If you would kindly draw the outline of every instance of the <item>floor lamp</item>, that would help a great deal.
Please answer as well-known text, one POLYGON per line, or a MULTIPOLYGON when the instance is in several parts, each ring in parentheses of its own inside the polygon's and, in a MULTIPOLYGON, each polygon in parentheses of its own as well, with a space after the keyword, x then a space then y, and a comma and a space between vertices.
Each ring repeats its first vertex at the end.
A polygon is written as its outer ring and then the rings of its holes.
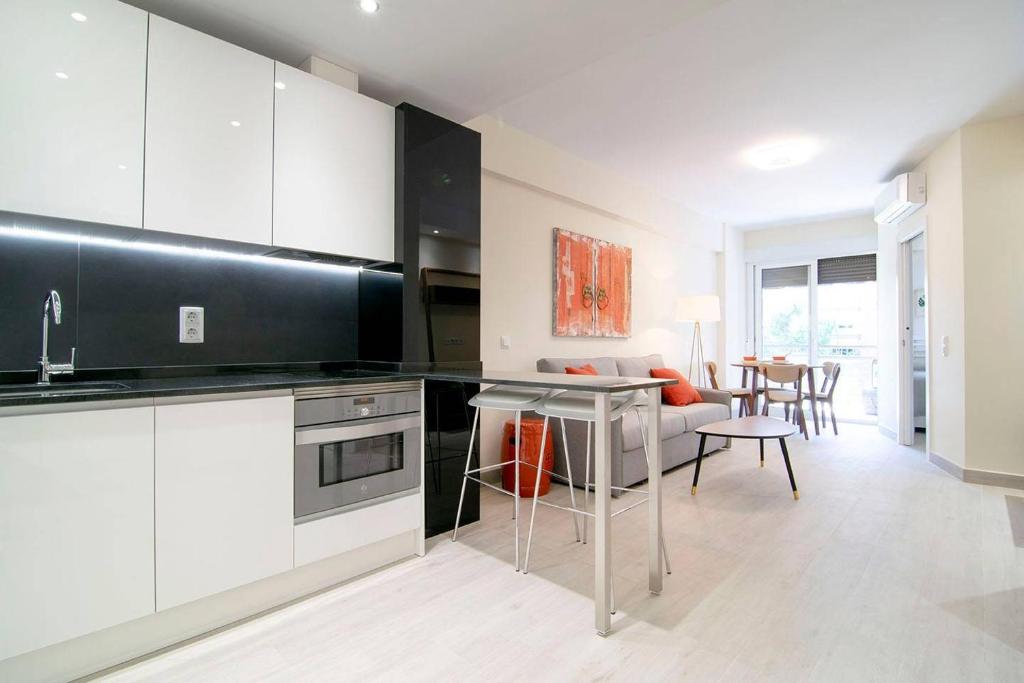
POLYGON ((719 296, 715 295, 697 295, 678 298, 676 306, 676 322, 690 322, 694 323, 688 379, 692 380, 694 360, 695 355, 698 365, 698 371, 697 386, 706 387, 706 369, 701 330, 701 322, 717 322, 721 320, 719 296))

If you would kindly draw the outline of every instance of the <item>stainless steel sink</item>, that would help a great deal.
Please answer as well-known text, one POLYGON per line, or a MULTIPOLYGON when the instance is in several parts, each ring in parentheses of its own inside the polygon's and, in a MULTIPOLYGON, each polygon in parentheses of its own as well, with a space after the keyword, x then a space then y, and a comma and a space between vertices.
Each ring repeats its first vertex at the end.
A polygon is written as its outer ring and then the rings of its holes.
POLYGON ((0 400, 7 398, 19 398, 40 397, 44 398, 86 394, 98 394, 128 389, 126 385, 113 382, 69 382, 46 385, 36 384, 0 385, 0 400))

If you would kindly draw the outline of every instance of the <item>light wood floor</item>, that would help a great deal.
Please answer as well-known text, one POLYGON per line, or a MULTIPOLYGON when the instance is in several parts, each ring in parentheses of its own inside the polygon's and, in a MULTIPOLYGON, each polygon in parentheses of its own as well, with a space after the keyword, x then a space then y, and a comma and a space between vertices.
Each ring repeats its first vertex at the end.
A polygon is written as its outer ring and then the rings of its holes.
MULTIPOLYGON (((742 442, 705 460, 699 496, 690 497, 691 466, 665 476, 665 534, 674 569, 659 597, 646 593, 645 512, 641 507, 616 519, 613 556, 619 605, 609 638, 596 637, 592 625, 592 546, 575 543, 567 513, 541 507, 532 570, 527 577, 512 571, 510 499, 484 492, 484 520, 466 528, 458 543, 435 538, 426 557, 398 564, 295 605, 112 674, 107 681, 182 681, 511 680, 874 681, 1024 681, 1024 550, 1014 545, 1004 496, 1022 492, 961 483, 926 463, 922 452, 894 445, 871 427, 840 425, 841 435, 789 440, 801 499, 793 501, 777 446, 768 446, 766 469, 758 469, 755 442, 742 442)), ((568 497, 565 487, 555 487, 552 496, 568 497)))

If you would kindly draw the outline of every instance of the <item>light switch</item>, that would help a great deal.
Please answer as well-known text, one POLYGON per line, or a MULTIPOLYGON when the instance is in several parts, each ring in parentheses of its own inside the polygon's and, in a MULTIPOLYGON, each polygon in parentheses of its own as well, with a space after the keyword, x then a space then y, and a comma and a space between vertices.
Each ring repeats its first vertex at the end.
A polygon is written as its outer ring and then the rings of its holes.
POLYGON ((203 343, 204 339, 204 307, 183 306, 179 308, 179 343, 203 343))
POLYGON ((503 350, 509 350, 511 347, 511 337, 508 335, 502 335, 500 338, 500 348, 503 350))
POLYGON ((948 357, 950 350, 950 339, 948 335, 941 336, 940 348, 942 357, 948 357))

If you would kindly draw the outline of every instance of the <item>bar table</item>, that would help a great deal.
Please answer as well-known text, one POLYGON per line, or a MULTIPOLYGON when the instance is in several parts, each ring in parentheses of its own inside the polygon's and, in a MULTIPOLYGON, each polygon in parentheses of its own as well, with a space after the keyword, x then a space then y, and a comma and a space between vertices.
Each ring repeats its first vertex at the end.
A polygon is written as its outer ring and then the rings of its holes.
POLYGON ((595 413, 595 532, 593 545, 595 554, 595 629, 603 637, 611 632, 611 444, 610 399, 612 393, 647 391, 647 441, 649 446, 648 507, 648 548, 649 592, 657 596, 663 588, 662 554, 660 541, 662 517, 661 481, 662 469, 661 440, 661 387, 677 384, 677 380, 580 375, 563 375, 554 373, 462 370, 434 370, 424 374, 426 379, 473 383, 546 388, 552 390, 568 390, 591 393, 594 399, 595 413))

